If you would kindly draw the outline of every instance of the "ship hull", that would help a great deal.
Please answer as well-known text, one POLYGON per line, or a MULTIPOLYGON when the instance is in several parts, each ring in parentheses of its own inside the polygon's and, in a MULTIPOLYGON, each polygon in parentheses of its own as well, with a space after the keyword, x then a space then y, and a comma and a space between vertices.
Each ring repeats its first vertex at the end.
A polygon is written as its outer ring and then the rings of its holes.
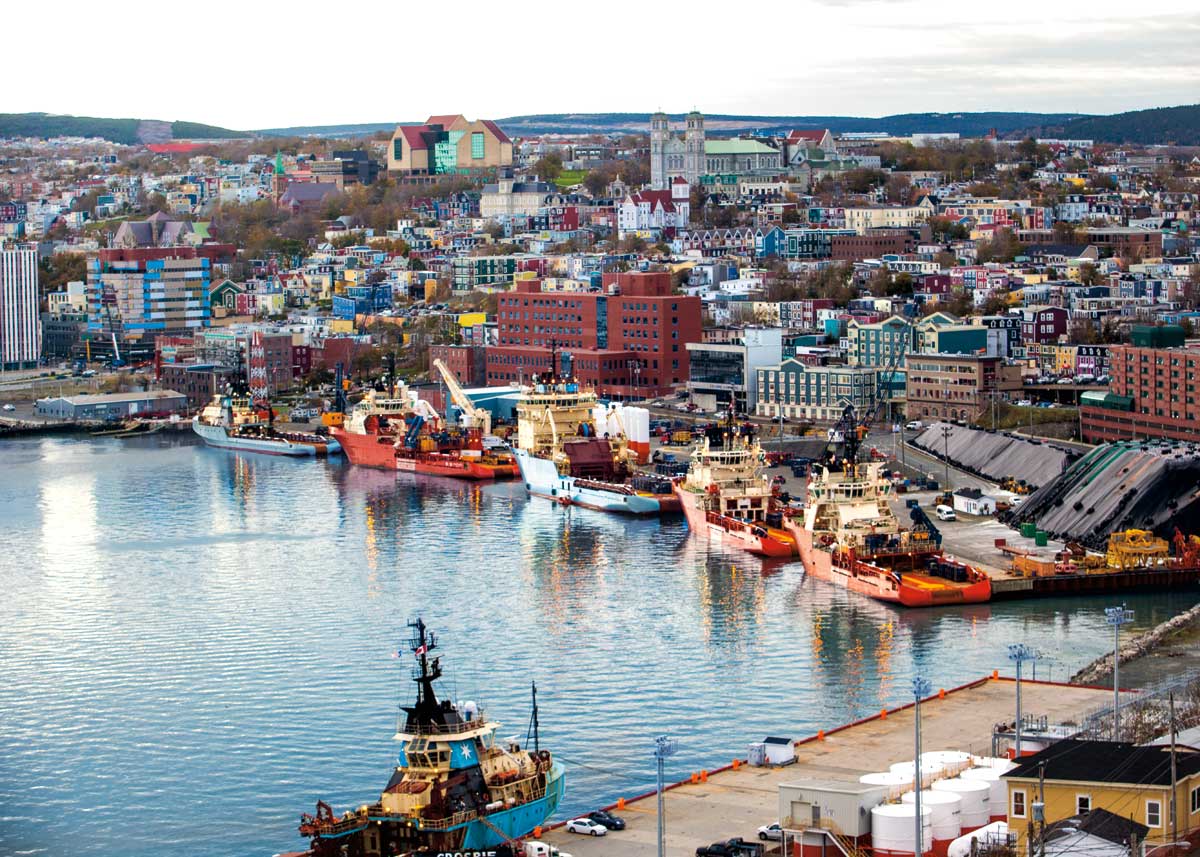
POLYGON ((691 531, 697 534, 707 534, 710 539, 715 538, 729 545, 757 555, 773 558, 792 558, 796 552, 793 538, 790 534, 772 528, 752 525, 727 516, 708 512, 701 507, 700 496, 676 484, 675 493, 691 531))
POLYGON ((341 452, 341 447, 337 440, 332 438, 326 442, 316 442, 292 440, 284 437, 266 438, 254 438, 230 434, 224 426, 215 426, 201 423, 197 417, 192 420, 193 431, 209 446, 240 451, 291 457, 306 457, 334 455, 341 452))
POLYGON ((925 574, 906 572, 902 573, 874 567, 861 568, 857 573, 834 560, 831 552, 813 544, 812 533, 794 519, 790 519, 784 524, 793 536, 806 573, 816 579, 826 581, 879 601, 909 607, 925 607, 985 603, 991 599, 991 580, 981 580, 959 585, 925 574))
POLYGON ((465 456, 455 453, 421 453, 394 447, 395 436, 388 434, 364 434, 349 432, 343 429, 334 429, 332 433, 339 441, 351 463, 360 466, 477 481, 510 478, 516 475, 517 468, 513 465, 494 465, 476 461, 470 456, 465 456))
POLYGON ((546 498, 565 505, 574 505, 605 512, 636 515, 655 515, 665 511, 658 495, 639 494, 628 490, 620 490, 623 486, 614 486, 610 489, 596 483, 561 475, 553 461, 531 455, 527 450, 516 450, 515 454, 521 477, 529 494, 546 498))

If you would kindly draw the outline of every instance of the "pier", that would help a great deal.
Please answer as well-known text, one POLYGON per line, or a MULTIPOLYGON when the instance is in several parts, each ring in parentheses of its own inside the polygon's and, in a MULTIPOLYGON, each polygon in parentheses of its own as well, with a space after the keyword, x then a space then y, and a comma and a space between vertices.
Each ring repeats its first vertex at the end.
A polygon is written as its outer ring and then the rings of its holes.
MULTIPOLYGON (((841 726, 834 724, 816 736, 807 736, 796 745, 795 764, 772 767, 751 767, 742 762, 704 773, 691 771, 685 780, 667 786, 664 797, 667 856, 691 857, 697 847, 736 836, 755 841, 757 827, 778 821, 779 785, 807 779, 857 780, 863 774, 886 770, 891 763, 911 760, 914 728, 912 704, 841 726)), ((1010 678, 988 678, 941 692, 922 702, 922 729, 924 750, 960 750, 990 756, 993 725, 1015 717, 1015 681, 1010 678)), ((596 838, 570 834, 558 826, 542 835, 543 840, 577 857, 656 857, 657 822, 655 792, 624 798, 624 807, 607 807, 627 821, 627 829, 596 838)), ((1023 680, 1021 705, 1027 714, 1047 717, 1051 723, 1076 718, 1112 699, 1112 689, 1023 680)), ((654 766, 648 744, 646 756, 647 774, 654 766)), ((747 743, 764 738, 746 735, 747 743)))

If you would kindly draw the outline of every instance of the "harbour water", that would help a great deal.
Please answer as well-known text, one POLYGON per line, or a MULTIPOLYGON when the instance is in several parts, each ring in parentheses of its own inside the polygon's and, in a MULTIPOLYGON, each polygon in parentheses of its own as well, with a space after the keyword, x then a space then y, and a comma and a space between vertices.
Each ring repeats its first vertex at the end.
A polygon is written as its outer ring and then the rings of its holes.
MULTIPOLYGON (((652 737, 666 731, 681 742, 668 770, 673 779, 733 759, 766 734, 804 736, 903 701, 915 670, 946 688, 1006 667, 1005 644, 1022 640, 1048 654, 1038 676, 1062 679, 1112 644, 1099 600, 1046 600, 929 611, 897 611, 806 578, 799 563, 769 563, 689 538, 683 520, 631 520, 525 498, 519 484, 476 485, 354 468, 340 462, 286 460, 205 448, 187 440, 154 436, 136 440, 26 439, 0 444, 0 588, 0 854, 149 855, 268 855, 304 845, 295 830, 299 815, 323 797, 338 811, 377 798, 392 765, 396 706, 411 697, 410 662, 392 657, 406 636, 405 621, 419 614, 439 633, 451 698, 477 701, 505 724, 499 734, 525 736, 530 680, 538 681, 543 743, 568 764, 567 814, 645 790, 653 780, 652 737)), ((1199 594, 1128 597, 1141 630, 1200 600, 1199 594)))

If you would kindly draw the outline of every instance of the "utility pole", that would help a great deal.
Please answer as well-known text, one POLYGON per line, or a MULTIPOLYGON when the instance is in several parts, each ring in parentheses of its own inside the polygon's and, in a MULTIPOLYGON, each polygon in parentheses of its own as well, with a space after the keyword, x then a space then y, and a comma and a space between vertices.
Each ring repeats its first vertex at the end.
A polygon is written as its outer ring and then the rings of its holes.
POLYGON ((1008 644, 1008 658, 1016 663, 1016 689, 1015 758, 1020 759, 1022 752, 1022 718, 1021 695, 1021 678, 1023 662, 1036 660, 1038 654, 1028 646, 1023 644, 1008 644))
POLYGON ((944 490, 950 491, 950 484, 948 442, 951 431, 951 427, 947 424, 943 424, 942 429, 944 444, 945 481, 944 490))
POLYGON ((1169 694, 1170 740, 1171 790, 1169 807, 1172 843, 1172 850, 1178 841, 1177 806, 1177 784, 1176 727, 1174 695, 1172 690, 1169 694))
POLYGON ((931 693, 932 688, 930 682, 920 675, 912 679, 912 689, 914 696, 915 734, 914 783, 915 829, 915 857, 920 857, 924 854, 923 847, 923 825, 922 802, 923 779, 921 765, 922 748, 921 735, 921 720, 920 711, 921 701, 931 693))
POLYGON ((664 760, 676 752, 677 746, 676 742, 666 736, 657 736, 655 740, 654 754, 657 768, 657 851, 658 857, 664 857, 665 847, 664 812, 663 801, 664 777, 664 760))
POLYGON ((1124 604, 1118 607, 1105 608, 1106 621, 1114 628, 1113 675, 1114 701, 1112 741, 1119 741, 1119 727, 1120 688, 1119 681, 1119 636, 1121 626, 1132 622, 1134 617, 1134 612, 1125 608, 1124 604))
POLYGON ((1045 797, 1044 793, 1045 771, 1045 762, 1039 763, 1039 796, 1038 801, 1034 809, 1034 815, 1039 827, 1038 842, 1038 857, 1045 857, 1045 797))

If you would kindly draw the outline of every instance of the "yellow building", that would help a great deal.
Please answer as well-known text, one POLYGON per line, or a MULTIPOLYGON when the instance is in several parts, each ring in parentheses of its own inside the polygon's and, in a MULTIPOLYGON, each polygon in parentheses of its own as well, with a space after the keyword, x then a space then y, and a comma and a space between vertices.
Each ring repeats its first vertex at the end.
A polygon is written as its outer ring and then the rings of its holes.
MULTIPOLYGON (((1035 754, 1023 757, 1021 765, 1004 775, 1008 793, 1008 829, 1018 837, 1016 853, 1025 853, 1033 815, 1033 804, 1044 793, 1044 819, 1048 825, 1098 808, 1147 826, 1146 843, 1151 844, 1172 841, 1170 814, 1172 788, 1170 747, 1166 746, 1137 746, 1127 742, 1062 740, 1035 754)), ((1176 752, 1176 779, 1173 787, 1176 801, 1176 830, 1180 839, 1200 835, 1200 751, 1180 746, 1176 752)))
POLYGON ((470 121, 461 115, 430 116, 423 125, 399 126, 394 133, 388 151, 388 171, 416 176, 469 175, 513 165, 513 145, 511 139, 491 120, 470 121))

